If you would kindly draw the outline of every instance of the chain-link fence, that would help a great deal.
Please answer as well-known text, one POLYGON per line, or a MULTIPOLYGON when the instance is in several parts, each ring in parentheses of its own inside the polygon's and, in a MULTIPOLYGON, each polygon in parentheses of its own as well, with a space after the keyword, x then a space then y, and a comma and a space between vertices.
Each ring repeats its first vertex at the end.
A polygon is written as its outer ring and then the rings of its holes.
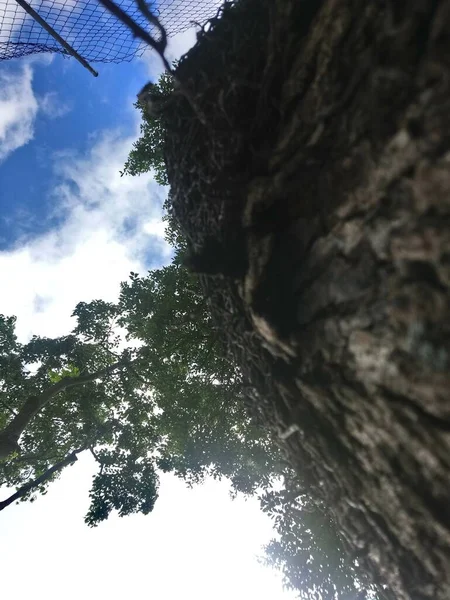
MULTIPOLYGON (((28 3, 39 16, 85 60, 93 62, 117 62, 128 61, 145 51, 145 44, 135 38, 129 29, 119 21, 96 0, 29 0, 28 3)), ((71 54, 62 46, 14 0, 0 0, 0 61, 36 53, 51 52, 71 54)), ((219 2, 212 0, 160 0, 147 3, 154 14, 158 16, 168 35, 172 36, 185 30, 195 22, 202 24, 215 14, 219 2)), ((148 22, 139 10, 134 0, 118 0, 116 4, 144 28, 148 28, 148 22)))

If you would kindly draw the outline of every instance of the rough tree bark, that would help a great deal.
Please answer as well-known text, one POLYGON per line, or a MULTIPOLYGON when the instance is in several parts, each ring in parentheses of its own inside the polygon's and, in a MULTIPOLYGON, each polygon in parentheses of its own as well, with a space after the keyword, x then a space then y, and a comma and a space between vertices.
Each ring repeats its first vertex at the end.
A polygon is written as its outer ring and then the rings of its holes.
MULTIPOLYGON (((204 66, 215 51, 214 27, 182 62, 178 75, 191 83, 209 119, 207 134, 185 124, 190 135, 182 136, 183 125, 171 126, 167 157, 175 214, 199 257, 223 244, 222 256, 240 252, 227 267, 217 264, 216 276, 203 279, 205 287, 229 337, 235 314, 245 314, 246 326, 231 340, 259 393, 255 402, 270 404, 265 417, 280 434, 292 462, 316 495, 325 499, 351 551, 374 577, 386 582, 398 600, 447 600, 450 596, 450 150, 450 2, 443 0, 380 1, 330 0, 315 3, 296 0, 260 1, 257 19, 267 11, 267 34, 258 39, 262 67, 254 66, 258 76, 246 88, 250 105, 254 86, 259 86, 252 113, 261 117, 261 97, 271 117, 262 125, 269 143, 264 159, 241 174, 240 186, 228 186, 213 143, 215 135, 228 157, 241 121, 232 118, 232 97, 241 84, 236 76, 242 66, 216 63, 218 74, 204 66), (241 230, 232 249, 224 230, 241 230), (233 72, 235 87, 230 86, 222 72, 233 72), (228 295, 220 308, 217 299, 225 290, 228 295), (208 85, 202 83, 201 71, 208 72, 208 85), (267 370, 258 367, 258 351, 267 370), (217 191, 219 180, 223 185, 222 196, 217 191)), ((241 42, 226 31, 223 35, 237 56, 241 42)), ((264 135, 248 139, 244 149, 262 147, 264 135)), ((174 104, 181 113, 186 104, 174 97, 174 104)))

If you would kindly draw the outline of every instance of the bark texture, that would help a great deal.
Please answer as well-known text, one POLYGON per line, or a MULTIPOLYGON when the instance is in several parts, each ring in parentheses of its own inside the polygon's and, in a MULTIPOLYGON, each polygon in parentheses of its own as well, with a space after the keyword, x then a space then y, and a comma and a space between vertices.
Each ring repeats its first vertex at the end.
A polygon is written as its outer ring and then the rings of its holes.
MULTIPOLYGON (((310 492, 327 503, 349 548, 374 578, 386 583, 398 600, 447 600, 450 596, 450 90, 450 1, 428 0, 361 2, 350 0, 303 1, 292 0, 261 1, 252 13, 261 26, 249 25, 245 35, 233 36, 232 7, 221 26, 205 35, 181 63, 178 74, 191 85, 209 121, 205 127, 192 120, 172 125, 167 155, 173 198, 173 211, 189 239, 193 255, 209 275, 203 279, 211 305, 233 349, 255 387, 253 411, 271 425, 310 492), (217 48, 229 44, 223 63, 217 48), (208 71, 212 54, 217 61, 208 71)), ((187 102, 175 96, 173 102, 180 114, 188 114, 187 102)))

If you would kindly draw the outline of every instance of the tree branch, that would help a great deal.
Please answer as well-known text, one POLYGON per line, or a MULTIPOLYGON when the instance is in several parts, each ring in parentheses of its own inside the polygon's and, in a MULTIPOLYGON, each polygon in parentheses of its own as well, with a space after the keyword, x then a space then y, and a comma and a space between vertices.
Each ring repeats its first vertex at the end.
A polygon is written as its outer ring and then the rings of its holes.
POLYGON ((85 450, 85 446, 75 450, 63 459, 50 468, 40 476, 19 488, 15 493, 5 500, 0 502, 0 511, 4 509, 27 494, 31 490, 37 487, 49 479, 55 473, 62 470, 66 466, 72 464, 77 461, 77 454, 85 450))
POLYGON ((157 28, 160 34, 160 39, 156 40, 146 31, 139 25, 125 12, 111 0, 98 0, 102 5, 119 19, 124 24, 131 30, 134 36, 142 40, 155 49, 162 61, 165 69, 173 76, 175 81, 178 85, 179 90, 184 96, 190 104, 196 116, 203 125, 207 126, 208 122, 205 114, 198 104, 195 97, 188 88, 179 80, 165 56, 165 52, 167 45, 167 35, 163 26, 159 20, 150 9, 144 0, 135 0, 142 14, 146 17, 150 24, 157 28))
POLYGON ((157 28, 160 34, 160 39, 156 40, 130 17, 130 16, 111 0, 99 0, 99 2, 113 14, 132 31, 134 37, 141 39, 155 50, 160 57, 167 71, 171 73, 171 67, 164 54, 167 44, 167 38, 165 30, 157 17, 153 14, 144 0, 135 0, 142 14, 148 19, 149 23, 157 28))
POLYGON ((7 403, 2 400, 0 400, 1 404, 6 408, 15 416, 17 415, 16 411, 10 407, 7 403))
POLYGON ((151 383, 138 373, 134 367, 131 361, 127 360, 125 363, 125 366, 138 380, 147 385, 151 385, 151 383))
POLYGON ((35 396, 30 396, 19 411, 6 427, 0 433, 0 460, 6 458, 13 452, 19 450, 18 441, 22 433, 36 414, 40 412, 49 401, 57 394, 69 388, 90 382, 105 376, 124 365, 124 361, 119 361, 105 368, 92 373, 75 377, 64 377, 40 394, 35 396))

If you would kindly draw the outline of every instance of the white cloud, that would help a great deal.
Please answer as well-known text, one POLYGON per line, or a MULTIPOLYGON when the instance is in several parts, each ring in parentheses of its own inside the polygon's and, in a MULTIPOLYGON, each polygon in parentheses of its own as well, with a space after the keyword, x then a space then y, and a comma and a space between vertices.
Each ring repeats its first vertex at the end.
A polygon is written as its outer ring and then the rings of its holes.
POLYGON ((117 132, 109 132, 100 136, 90 151, 84 155, 68 152, 56 156, 55 169, 56 184, 53 194, 55 206, 51 219, 59 224, 38 237, 20 240, 15 249, 0 253, 0 271, 2 275, 2 294, 0 298, 0 313, 18 315, 18 332, 22 340, 34 333, 54 336, 67 333, 71 327, 70 315, 77 302, 97 298, 116 300, 119 289, 119 283, 127 278, 130 271, 145 272, 147 268, 158 266, 168 261, 171 252, 164 240, 164 228, 161 222, 161 203, 165 192, 155 184, 150 174, 137 177, 120 177, 119 173, 128 154, 133 138, 123 137, 117 132), (45 298, 45 302, 35 300, 45 298))
POLYGON ((154 511, 147 516, 137 515, 121 518, 114 515, 96 529, 90 529, 82 523, 88 502, 88 493, 93 465, 90 457, 82 455, 77 463, 64 471, 60 481, 53 483, 49 493, 32 504, 19 504, 0 513, 0 526, 4 543, 0 546, 0 562, 2 566, 2 590, 4 597, 25 600, 30 597, 57 600, 63 596, 67 600, 106 598, 113 600, 132 598, 167 600, 230 600, 288 600, 297 597, 294 593, 283 592, 278 574, 258 564, 256 557, 261 554, 261 547, 273 535, 270 519, 259 510, 257 499, 230 501, 228 483, 211 480, 190 490, 172 475, 162 474, 160 492, 154 511), (36 586, 50 566, 52 575, 45 580, 45 587, 36 586), (27 577, 23 577, 23 564, 27 569, 27 577))
POLYGON ((29 65, 25 65, 18 73, 0 72, 0 162, 4 160, 10 153, 27 143, 34 137, 34 123, 38 109, 38 104, 32 89, 32 70, 29 65))
MULTIPOLYGON (((196 27, 190 27, 190 28, 168 39, 168 44, 165 55, 170 64, 185 54, 196 42, 196 27)), ((147 50, 140 59, 145 65, 149 76, 151 80, 156 80, 164 70, 162 62, 159 56, 153 51, 147 50)))
POLYGON ((169 61, 173 61, 180 58, 182 56, 196 43, 196 31, 195 27, 191 27, 183 32, 176 35, 169 39, 167 51, 167 57, 169 61))
POLYGON ((19 71, 12 71, 0 67, 0 163, 6 159, 11 153, 30 142, 34 137, 35 122, 39 112, 50 118, 59 118, 71 111, 71 106, 60 99, 56 92, 51 91, 37 98, 33 90, 33 64, 48 65, 54 60, 51 54, 46 55, 38 55, 27 58, 20 66, 19 71))
MULTIPOLYGON (((186 0, 171 0, 170 6, 162 7, 160 11, 162 23, 166 26, 168 33, 168 46, 165 53, 169 63, 185 54, 196 43, 196 30, 216 15, 219 7, 223 4, 223 0, 199 0, 195 2, 186 2, 186 0), (187 26, 189 23, 190 27, 176 34, 171 33, 187 26)), ((149 66, 149 74, 153 79, 161 73, 163 69, 161 61, 155 52, 148 49, 141 58, 149 66)))
POLYGON ((71 111, 72 107, 67 103, 62 100, 56 92, 52 91, 45 94, 38 100, 40 109, 45 115, 51 119, 56 119, 66 115, 71 111))

